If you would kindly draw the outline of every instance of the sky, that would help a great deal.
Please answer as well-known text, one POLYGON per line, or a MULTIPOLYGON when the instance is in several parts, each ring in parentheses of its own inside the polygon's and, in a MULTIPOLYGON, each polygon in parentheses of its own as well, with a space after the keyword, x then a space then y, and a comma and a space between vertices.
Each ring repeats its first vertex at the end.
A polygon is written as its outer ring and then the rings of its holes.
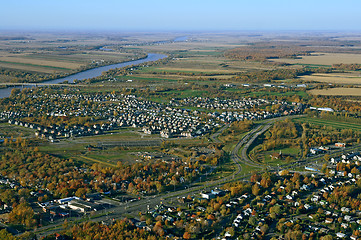
POLYGON ((354 31, 361 31, 361 0, 217 0, 101 0, 5 0, 1 2, 0 15, 0 30, 7 30, 111 30, 134 31, 261 31, 297 30, 354 31))

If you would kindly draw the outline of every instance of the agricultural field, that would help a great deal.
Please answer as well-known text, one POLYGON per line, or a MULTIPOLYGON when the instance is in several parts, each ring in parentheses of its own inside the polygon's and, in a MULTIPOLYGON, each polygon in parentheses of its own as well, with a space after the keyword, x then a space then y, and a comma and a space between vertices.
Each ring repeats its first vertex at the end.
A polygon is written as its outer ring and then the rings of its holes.
POLYGON ((315 74, 302 76, 297 79, 299 79, 305 81, 310 81, 327 83, 338 84, 346 84, 361 85, 361 73, 359 72, 347 72, 345 73, 337 73, 319 74, 315 74))
POLYGON ((95 62, 100 62, 104 61, 111 62, 120 62, 128 60, 135 56, 134 54, 124 53, 103 53, 99 51, 89 51, 81 53, 66 53, 57 55, 49 52, 45 53, 26 54, 18 55, 0 52, 0 67, 4 68, 15 69, 25 71, 37 72, 42 73, 56 73, 54 72, 70 73, 75 72, 81 68, 95 62))
MULTIPOLYGON (((94 67, 101 65, 126 61, 142 56, 144 53, 137 50, 124 50, 119 45, 119 40, 108 37, 87 35, 82 36, 61 34, 55 36, 52 34, 39 34, 34 34, 30 37, 25 37, 24 40, 6 40, 0 39, 0 68, 12 71, 16 70, 17 74, 0 75, 0 82, 4 82, 23 81, 22 74, 39 74, 35 77, 41 78, 53 74, 69 74, 81 71, 87 68, 94 67)), ((124 42, 131 42, 130 39, 124 42)))
POLYGON ((291 64, 304 65, 308 65, 325 66, 329 67, 334 64, 344 63, 345 64, 355 64, 353 63, 361 64, 361 54, 341 53, 340 53, 315 52, 317 53, 313 53, 309 56, 299 56, 298 58, 294 59, 283 58, 279 59, 272 59, 273 62, 281 62, 291 64))
POLYGON ((361 88, 331 88, 327 89, 314 89, 309 91, 310 94, 315 95, 334 96, 361 96, 361 88))

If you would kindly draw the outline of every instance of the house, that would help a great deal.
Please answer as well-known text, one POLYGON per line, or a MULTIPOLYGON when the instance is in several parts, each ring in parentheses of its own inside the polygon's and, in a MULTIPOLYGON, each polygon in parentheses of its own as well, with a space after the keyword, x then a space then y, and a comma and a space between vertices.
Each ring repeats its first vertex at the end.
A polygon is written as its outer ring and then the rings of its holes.
POLYGON ((306 191, 307 191, 311 189, 309 185, 303 184, 305 185, 302 185, 300 189, 306 191))
POLYGON ((343 233, 339 232, 335 234, 337 235, 336 236, 339 238, 345 238, 347 235, 343 233))
POLYGON ((311 148, 310 151, 310 153, 314 155, 319 154, 321 154, 325 152, 325 151, 319 148, 311 148))
POLYGON ((333 218, 326 218, 325 221, 326 224, 330 224, 333 223, 333 218))
POLYGON ((336 145, 334 146, 344 148, 346 147, 346 143, 338 143, 340 142, 334 144, 336 145))
POLYGON ((343 207, 342 206, 341 211, 346 213, 350 212, 350 209, 346 207, 343 207))
POLYGON ((270 155, 271 159, 281 159, 282 157, 282 152, 278 153, 273 153, 270 155))
POLYGON ((304 207, 306 210, 311 210, 313 207, 311 205, 307 204, 305 204, 304 207))
POLYGON ((215 189, 210 192, 216 196, 224 196, 225 195, 225 191, 224 191, 220 189, 215 189))
POLYGON ((359 238, 357 236, 353 235, 349 238, 352 240, 358 240, 359 238))

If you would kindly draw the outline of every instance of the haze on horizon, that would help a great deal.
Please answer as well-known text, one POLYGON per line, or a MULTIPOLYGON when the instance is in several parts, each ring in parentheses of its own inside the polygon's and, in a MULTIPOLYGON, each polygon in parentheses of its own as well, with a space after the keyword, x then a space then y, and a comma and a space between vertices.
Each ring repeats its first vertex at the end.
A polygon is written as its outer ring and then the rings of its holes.
POLYGON ((257 0, 253 1, 245 0, 228 0, 224 1, 208 0, 202 0, 196 1, 192 0, 172 1, 161 0, 149 1, 142 0, 134 1, 125 1, 107 0, 103 1, 87 0, 79 0, 75 1, 69 0, 57 1, 35 0, 31 1, 25 0, 4 1, 0 10, 0 30, 26 30, 30 31, 37 30, 96 30, 149 31, 248 31, 253 30, 260 31, 307 30, 316 31, 320 30, 331 31, 360 31, 361 16, 358 12, 361 8, 361 1, 353 0, 340 1, 336 0, 297 0, 293 1, 281 0, 257 0))

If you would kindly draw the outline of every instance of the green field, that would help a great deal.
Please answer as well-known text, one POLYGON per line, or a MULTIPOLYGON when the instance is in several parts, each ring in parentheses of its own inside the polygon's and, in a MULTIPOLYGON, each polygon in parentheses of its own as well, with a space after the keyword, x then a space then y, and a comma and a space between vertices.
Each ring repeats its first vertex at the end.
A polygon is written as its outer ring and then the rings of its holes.
POLYGON ((300 149, 295 147, 290 147, 288 148, 278 148, 273 150, 267 151, 262 151, 261 153, 257 154, 257 158, 256 161, 260 161, 264 164, 275 166, 282 165, 288 163, 285 159, 286 158, 278 159, 273 159, 269 156, 273 153, 280 153, 291 156, 291 161, 293 161, 297 159, 299 152, 300 154, 300 149))

